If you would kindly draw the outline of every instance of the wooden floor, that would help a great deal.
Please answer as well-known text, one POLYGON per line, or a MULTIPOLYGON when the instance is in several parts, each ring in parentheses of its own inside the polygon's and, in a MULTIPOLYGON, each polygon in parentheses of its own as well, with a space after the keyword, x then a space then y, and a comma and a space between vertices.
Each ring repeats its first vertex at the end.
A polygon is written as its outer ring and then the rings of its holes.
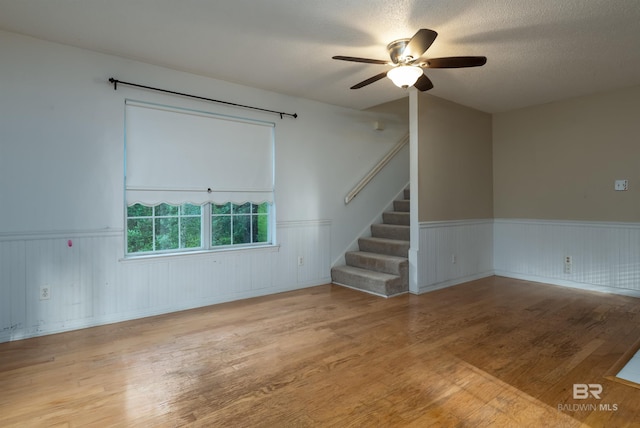
POLYGON ((603 376, 640 337, 640 299, 629 298, 493 277, 418 296, 408 295, 385 299, 330 285, 161 316, 10 343, 0 344, 0 427, 11 426, 135 426, 296 427, 313 426, 408 426, 609 427, 640 426, 640 390, 607 379, 603 376), (573 384, 602 384, 601 398, 573 399, 573 384))

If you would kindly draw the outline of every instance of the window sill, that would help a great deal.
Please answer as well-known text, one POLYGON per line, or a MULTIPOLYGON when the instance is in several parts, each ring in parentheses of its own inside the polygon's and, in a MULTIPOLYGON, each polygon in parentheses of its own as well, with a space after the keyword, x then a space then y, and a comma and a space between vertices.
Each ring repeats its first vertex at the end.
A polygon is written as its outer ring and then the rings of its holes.
POLYGON ((140 261, 151 261, 160 259, 164 260, 169 259, 191 257, 189 258, 202 257, 209 257, 217 255, 222 255, 230 253, 238 254, 239 253, 272 252, 279 252, 281 246, 277 244, 271 244, 269 245, 262 245, 247 247, 241 247, 237 248, 229 247, 217 249, 178 252, 155 254, 129 255, 118 260, 122 262, 126 263, 140 261))

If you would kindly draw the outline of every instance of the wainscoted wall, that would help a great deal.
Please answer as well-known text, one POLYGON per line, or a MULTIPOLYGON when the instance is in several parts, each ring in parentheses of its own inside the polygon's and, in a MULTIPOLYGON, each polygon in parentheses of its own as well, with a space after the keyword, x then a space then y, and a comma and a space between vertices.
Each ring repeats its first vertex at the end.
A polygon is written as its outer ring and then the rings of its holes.
POLYGON ((426 292, 494 274, 502 276, 576 288, 640 297, 640 223, 630 223, 534 220, 513 219, 420 222, 420 247, 418 261, 420 284, 419 292, 426 292), (565 272, 565 256, 571 256, 571 272, 565 272))
POLYGON ((418 258, 419 280, 419 292, 425 292, 461 283, 467 281, 493 275, 493 219, 480 219, 478 220, 468 220, 421 222, 419 230, 419 253, 418 258))
MULTIPOLYGON (((331 221, 286 221, 277 224, 278 247, 136 259, 123 259, 123 231, 115 229, 66 233, 0 234, 0 280, 5 290, 0 301, 0 342, 70 330, 306 287, 330 282, 331 248, 331 221), (50 286, 50 300, 40 300, 39 293, 42 285, 50 286), (303 266, 298 265, 299 256, 303 257, 303 266)), ((453 285, 492 274, 584 289, 608 291, 640 297, 640 224, 503 219, 421 222, 419 231, 420 247, 418 263, 421 293, 453 285), (568 255, 572 257, 571 273, 565 273, 563 258, 568 255)))
POLYGON ((4 289, 0 305, 0 342, 115 322, 306 287, 330 282, 331 221, 290 221, 277 224, 278 247, 133 259, 123 259, 124 239, 122 230, 11 235, 0 235, 0 281, 4 289), (50 286, 50 300, 40 300, 40 286, 50 286), (299 256, 303 256, 303 265, 298 265, 299 256))
POLYGON ((621 223, 508 219, 495 219, 494 224, 494 263, 495 273, 499 275, 560 285, 640 296, 640 223, 621 223), (565 272, 564 258, 571 255, 572 260, 570 272, 565 272))
POLYGON ((406 134, 408 124, 392 113, 358 111, 275 93, 108 55, 0 31, 0 85, 3 89, 0 110, 0 342, 173 311, 330 282, 330 265, 366 225, 372 213, 379 212, 408 179, 408 153, 399 156, 347 207, 343 196, 406 134), (275 183, 277 248, 232 251, 124 260, 124 115, 126 99, 275 123, 275 183), (112 88, 109 77, 221 100, 297 113, 294 119, 130 87, 112 88), (51 287, 51 300, 39 300, 39 289, 44 285, 51 287), (379 119, 385 121, 385 131, 376 131, 371 124, 379 119))

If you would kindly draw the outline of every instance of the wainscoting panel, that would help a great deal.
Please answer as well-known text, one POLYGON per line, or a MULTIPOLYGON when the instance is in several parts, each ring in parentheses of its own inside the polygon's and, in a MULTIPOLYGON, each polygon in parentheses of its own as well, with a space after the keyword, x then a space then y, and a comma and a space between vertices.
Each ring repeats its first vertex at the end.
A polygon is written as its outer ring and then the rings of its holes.
POLYGON ((318 284, 318 278, 323 278, 325 284, 331 281, 330 274, 331 223, 327 221, 319 221, 317 222, 297 222, 279 223, 278 228, 278 239, 281 245, 282 256, 277 261, 279 268, 275 271, 278 275, 277 282, 286 283, 294 279, 296 284, 305 285, 313 285, 318 284), (299 257, 302 257, 302 264, 299 263, 299 257))
POLYGON ((418 265, 420 282, 420 293, 457 284, 470 280, 493 275, 493 220, 489 219, 474 220, 424 222, 420 224, 418 265))
POLYGON ((104 231, 0 235, 0 342, 59 332, 159 314, 322 284, 330 282, 330 253, 331 221, 299 221, 277 223, 278 245, 274 247, 124 259, 124 231, 104 231), (43 285, 50 288, 50 299, 40 300, 40 289, 43 285), (298 257, 303 257, 302 264, 298 264, 298 257))
POLYGON ((611 287, 632 290, 640 290, 640 223, 620 223, 501 219, 495 219, 494 224, 494 260, 496 274, 505 276, 589 289, 601 287, 611 287), (565 256, 571 256, 571 266, 565 270, 565 256))
POLYGON ((26 324, 26 301, 27 291, 25 286, 26 282, 26 269, 25 242, 17 241, 11 241, 9 242, 0 242, 0 284, 2 284, 2 292, 0 300, 0 341, 3 336, 8 336, 11 332, 23 329, 26 324), (10 286, 14 284, 18 286, 10 286))

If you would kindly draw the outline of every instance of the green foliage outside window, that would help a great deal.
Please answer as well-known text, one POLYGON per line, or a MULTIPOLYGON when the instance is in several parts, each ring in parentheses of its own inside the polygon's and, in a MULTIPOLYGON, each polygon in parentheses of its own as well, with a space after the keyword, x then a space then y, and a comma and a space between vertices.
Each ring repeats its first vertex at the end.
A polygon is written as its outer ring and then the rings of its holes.
POLYGON ((211 227, 210 247, 247 245, 269 242, 269 217, 270 207, 268 203, 256 204, 252 203, 236 204, 231 203, 200 206, 190 204, 172 205, 163 203, 155 206, 146 206, 138 203, 127 207, 127 253, 131 254, 207 248, 202 241, 203 214, 210 213, 211 227))
POLYGON ((269 220, 268 222, 269 207, 269 203, 255 204, 251 203, 239 204, 228 203, 220 205, 214 204, 212 208, 212 246, 240 245, 244 244, 261 243, 267 243, 269 238, 268 233, 269 220))
POLYGON ((135 253, 199 248, 202 246, 201 239, 201 206, 189 204, 178 205, 162 204, 150 207, 139 204, 135 204, 127 207, 127 253, 135 253))

